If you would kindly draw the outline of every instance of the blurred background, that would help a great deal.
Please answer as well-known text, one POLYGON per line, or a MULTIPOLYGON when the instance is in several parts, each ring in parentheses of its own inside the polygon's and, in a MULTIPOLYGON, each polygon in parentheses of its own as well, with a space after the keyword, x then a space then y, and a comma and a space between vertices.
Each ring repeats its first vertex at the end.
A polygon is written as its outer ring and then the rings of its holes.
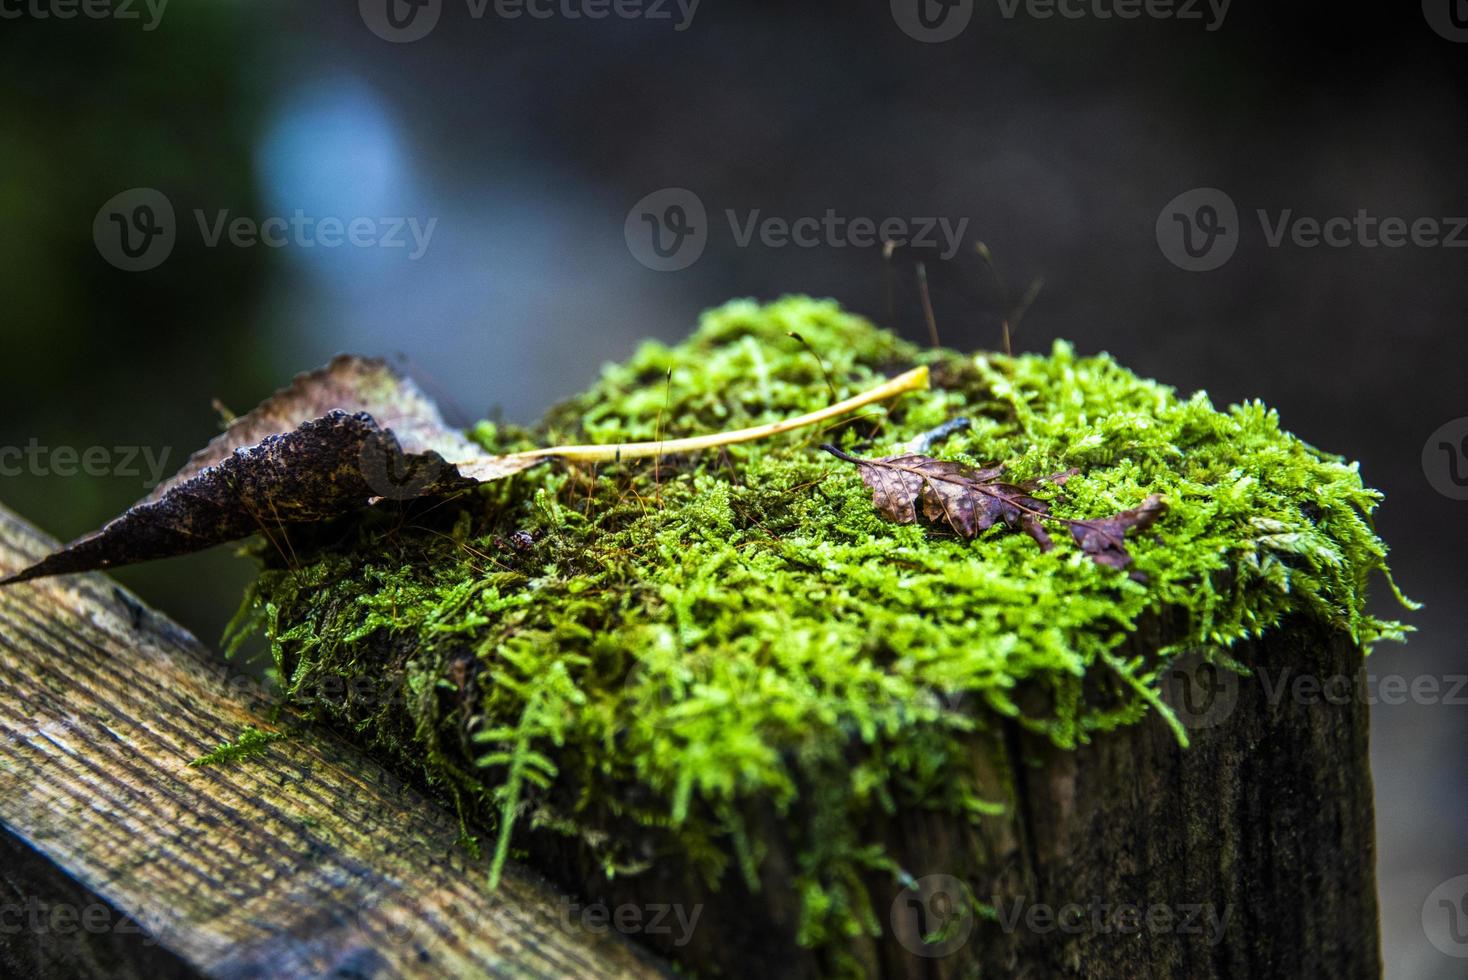
MULTIPOLYGON (((1366 480, 1388 496, 1377 517, 1402 588, 1424 603, 1411 644, 1379 649, 1372 673, 1436 680, 1439 693, 1372 707, 1384 955, 1388 977, 1463 977, 1468 962, 1468 866, 1468 653, 1464 561, 1468 532, 1468 386, 1465 380, 1468 232, 1451 219, 1467 214, 1468 12, 1458 0, 1356 12, 1313 5, 1158 5, 1118 18, 1114 1, 901 0, 855 4, 653 0, 616 6, 592 0, 385 0, 316 4, 30 0, 0 9, 0 448, 0 502, 69 540, 125 508, 219 430, 217 404, 242 413, 292 375, 342 350, 399 357, 462 423, 485 416, 526 423, 647 337, 679 339, 703 309, 735 296, 827 295, 917 339, 926 338, 915 268, 924 265, 942 341, 961 348, 996 347, 1004 314, 1043 276, 1015 346, 1043 351, 1058 336, 1221 404, 1261 397, 1309 442, 1360 461, 1366 480), (906 239, 886 261, 863 222, 906 239), (1407 241, 1384 245, 1385 218, 1400 219, 1407 241), (1462 923, 1434 911, 1443 894, 1460 904, 1462 923), (1002 287, 974 250, 989 243, 1002 287), (819 220, 788 242, 778 225, 819 220), (1328 244, 1309 225, 1339 217, 1328 244)), ((213 643, 252 569, 222 550, 119 572, 122 581, 213 643)))

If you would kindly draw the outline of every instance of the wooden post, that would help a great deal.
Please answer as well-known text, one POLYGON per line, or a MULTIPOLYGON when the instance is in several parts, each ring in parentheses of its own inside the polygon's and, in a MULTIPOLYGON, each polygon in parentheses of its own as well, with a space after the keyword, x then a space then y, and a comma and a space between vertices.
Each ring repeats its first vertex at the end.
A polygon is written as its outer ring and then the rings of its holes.
MULTIPOLYGON (((513 869, 493 894, 486 889, 487 865, 458 847, 456 820, 342 741, 322 732, 272 743, 260 756, 225 766, 190 768, 188 763, 251 726, 280 730, 259 687, 99 574, 45 580, 0 590, 0 739, 0 974, 19 977, 71 977, 492 976, 554 980, 575 976, 646 978, 666 976, 663 967, 607 929, 586 929, 544 882, 513 869)), ((53 549, 49 541, 0 508, 0 574, 14 571, 53 549)))
POLYGON ((1282 677, 1339 678, 1358 693, 1362 656, 1345 638, 1298 622, 1238 652, 1255 672, 1247 679, 1202 662, 1185 663, 1167 679, 1169 699, 1190 729, 1191 747, 1185 750, 1157 716, 1070 752, 1011 729, 1001 737, 1009 771, 991 773, 990 784, 1012 805, 972 834, 937 825, 900 830, 910 867, 942 875, 946 858, 979 889, 978 897, 996 907, 997 921, 976 920, 951 969, 926 969, 912 955, 923 894, 913 912, 893 916, 908 942, 874 951, 887 976, 960 977, 970 962, 983 965, 985 975, 1157 978, 1292 977, 1371 978, 1380 976, 1366 701, 1354 696, 1342 703, 1281 686, 1282 677))
MULTIPOLYGON (((972 761, 982 797, 1005 803, 1005 813, 968 822, 930 813, 900 813, 871 831, 916 879, 907 889, 874 872, 866 881, 885 935, 843 943, 867 976, 927 980, 974 977, 1190 978, 1311 977, 1363 980, 1380 976, 1372 795, 1362 654, 1346 637, 1300 620, 1235 652, 1254 672, 1244 677, 1187 657, 1164 680, 1164 696, 1190 731, 1191 748, 1184 748, 1157 714, 1068 752, 1013 725, 975 737, 972 761), (993 909, 992 917, 965 912, 971 897, 993 909)), ((704 905, 702 925, 687 947, 667 951, 706 975, 816 978, 829 975, 830 961, 794 943, 799 905, 788 884, 795 853, 783 829, 801 818, 798 812, 759 827, 765 851, 760 892, 751 895, 734 876, 716 893, 688 875, 662 871, 607 882, 575 852, 548 839, 539 860, 576 888, 609 903, 658 901, 704 905)), ((1163 628, 1137 633, 1125 655, 1159 647, 1163 628)))

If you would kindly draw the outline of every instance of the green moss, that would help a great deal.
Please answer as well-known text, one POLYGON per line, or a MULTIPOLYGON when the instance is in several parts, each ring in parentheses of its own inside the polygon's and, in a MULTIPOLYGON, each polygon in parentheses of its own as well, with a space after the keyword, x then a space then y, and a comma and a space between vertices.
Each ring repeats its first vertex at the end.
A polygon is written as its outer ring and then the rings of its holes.
MULTIPOLYGON (((863 814, 902 807, 975 815, 993 808, 962 779, 965 734, 1006 717, 1069 748, 1159 709, 1158 677, 1179 654, 1201 649, 1227 662, 1229 647, 1301 613, 1350 634, 1362 647, 1404 631, 1366 612, 1366 582, 1386 556, 1367 519, 1380 495, 1364 487, 1356 468, 1283 432, 1276 414, 1256 402, 1217 411, 1202 393, 1185 398, 1100 356, 1083 358, 1061 343, 1047 357, 922 351, 825 302, 793 297, 768 306, 738 301, 707 314, 696 334, 678 347, 648 344, 579 397, 553 411, 533 441, 610 442, 684 436, 780 419, 830 402, 820 363, 787 332, 797 331, 821 357, 842 398, 916 362, 933 365, 935 387, 836 426, 699 456, 584 469, 544 468, 411 515, 381 512, 289 568, 267 567, 247 602, 247 620, 266 624, 282 685, 299 705, 342 726, 451 796, 468 822, 494 827, 499 862, 528 828, 576 834, 598 850, 608 874, 636 874, 647 855, 628 853, 607 828, 637 825, 668 832, 681 860, 715 883, 737 874, 754 883, 762 845, 745 828, 752 806, 802 809, 795 885, 803 899, 802 943, 880 929, 858 875, 874 867, 903 875, 876 843, 860 837, 863 814), (854 470, 813 448, 822 441, 876 456, 960 414, 974 423, 933 452, 977 464, 1004 460, 1019 479, 1080 467, 1052 507, 1062 517, 1101 517, 1161 492, 1171 507, 1158 526, 1129 545, 1146 584, 1087 559, 1066 537, 1044 554, 1026 536, 995 530, 968 544, 934 529, 880 520, 854 470), (1155 657, 1123 657, 1117 648, 1148 616, 1183 624, 1155 657)), ((529 446, 532 436, 481 425, 475 435, 496 451, 529 446)))
POLYGON ((287 737, 284 733, 265 731, 246 725, 235 741, 222 743, 214 750, 190 762, 188 766, 197 767, 239 762, 259 754, 269 745, 287 737))

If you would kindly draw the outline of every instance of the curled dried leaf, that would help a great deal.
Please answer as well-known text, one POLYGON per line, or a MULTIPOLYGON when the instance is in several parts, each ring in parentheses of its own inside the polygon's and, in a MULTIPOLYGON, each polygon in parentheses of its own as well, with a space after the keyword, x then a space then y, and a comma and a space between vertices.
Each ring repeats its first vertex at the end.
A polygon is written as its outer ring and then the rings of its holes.
POLYGON ((966 541, 997 524, 1026 533, 1046 552, 1054 546, 1043 522, 1051 521, 1068 525, 1077 544, 1098 563, 1116 568, 1124 568, 1133 561, 1124 544, 1128 530, 1149 527, 1166 511, 1161 496, 1150 496, 1138 507, 1102 519, 1078 520, 1054 517, 1047 503, 1030 495, 1042 484, 1062 485, 1079 471, 1071 469, 1038 480, 1014 483, 1003 481, 1003 465, 981 468, 913 453, 886 457, 864 458, 853 456, 830 444, 820 448, 855 466, 864 484, 873 491, 873 505, 884 518, 900 524, 914 523, 920 514, 929 523, 945 524, 966 541))
POLYGON ((1166 510, 1165 502, 1159 495, 1150 495, 1140 505, 1107 518, 1091 520, 1075 520, 1070 522, 1070 529, 1073 537, 1083 550, 1101 564, 1120 569, 1129 565, 1132 559, 1125 547, 1125 536, 1128 531, 1149 528, 1166 510))
POLYGON ((192 552, 287 524, 323 520, 383 499, 402 500, 469 487, 477 480, 462 474, 450 460, 474 458, 481 450, 445 423, 437 407, 412 383, 382 361, 342 355, 323 368, 301 375, 249 413, 231 421, 223 433, 190 458, 181 470, 112 522, 4 580, 0 585, 58 574, 113 567, 192 552))

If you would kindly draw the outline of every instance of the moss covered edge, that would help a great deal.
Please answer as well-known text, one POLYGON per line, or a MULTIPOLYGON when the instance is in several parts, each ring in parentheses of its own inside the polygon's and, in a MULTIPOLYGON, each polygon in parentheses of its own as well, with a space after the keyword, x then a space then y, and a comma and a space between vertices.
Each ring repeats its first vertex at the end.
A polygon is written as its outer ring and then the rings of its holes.
POLYGON ((595 851, 607 876, 637 873, 656 861, 681 861, 714 887, 733 874, 755 886, 763 851, 750 814, 799 806, 806 819, 786 825, 798 848, 799 942, 812 946, 882 927, 860 879, 877 869, 902 880, 906 872, 860 830, 872 812, 921 807, 975 818, 995 807, 963 780, 966 736, 1006 718, 1069 748, 1158 710, 1186 737, 1159 695, 1159 678, 1179 655, 1198 651, 1238 670, 1229 649, 1300 614, 1349 634, 1363 649, 1406 628, 1367 613, 1367 584, 1387 556, 1368 519, 1381 494, 1364 486, 1356 467, 1283 431, 1276 413, 1255 401, 1218 411, 1203 392, 1188 397, 1058 342, 1048 356, 921 350, 828 302, 793 296, 768 305, 739 300, 706 313, 696 333, 676 347, 650 342, 528 433, 481 423, 472 434, 496 453, 552 442, 615 442, 678 437, 773 421, 846 398, 913 364, 930 364, 935 386, 836 425, 700 455, 584 469, 545 467, 428 507, 379 510, 315 547, 304 541, 288 561, 259 547, 264 568, 233 626, 236 638, 264 625, 286 700, 354 735, 454 801, 468 826, 490 830, 498 866, 530 833, 567 833, 595 851), (935 528, 893 525, 879 518, 855 471, 814 448, 823 441, 866 456, 892 453, 913 437, 960 415, 973 425, 933 447, 932 454, 978 465, 1002 460, 1020 480, 1079 467, 1052 505, 1061 517, 1100 517, 1162 493, 1170 509, 1154 529, 1128 542, 1145 584, 1089 560, 1065 535, 1045 554, 1026 536, 995 529, 968 544, 935 528), (1182 624, 1174 641, 1147 657, 1119 652, 1147 616, 1182 624), (645 828, 657 846, 629 844, 626 828, 645 828))

